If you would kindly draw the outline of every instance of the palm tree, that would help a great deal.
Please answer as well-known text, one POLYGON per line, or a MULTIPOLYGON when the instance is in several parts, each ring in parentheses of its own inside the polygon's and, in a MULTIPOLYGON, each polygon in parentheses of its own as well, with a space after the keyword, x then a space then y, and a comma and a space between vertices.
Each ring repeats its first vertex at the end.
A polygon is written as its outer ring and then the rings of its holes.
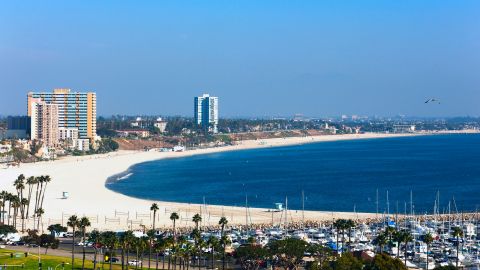
POLYGON ((150 267, 152 251, 153 245, 152 247, 152 242, 156 234, 156 231, 154 229, 147 231, 147 235, 149 240, 149 256, 148 267, 150 270, 150 267))
POLYGON ((127 263, 128 265, 129 257, 129 251, 131 246, 134 239, 134 236, 132 231, 130 230, 128 230, 120 236, 119 241, 119 242, 121 246, 121 250, 122 254, 121 255, 121 259, 122 269, 124 269, 125 261, 125 253, 126 251, 126 255, 127 263))
POLYGON ((351 242, 351 232, 354 227, 355 229, 356 224, 354 220, 348 219, 347 221, 346 219, 345 225, 345 229, 349 230, 348 231, 348 239, 349 243, 348 246, 350 250, 351 242))
POLYGON ((25 217, 28 221, 28 217, 25 212, 26 206, 27 208, 29 204, 29 200, 25 198, 23 198, 20 203, 21 203, 22 208, 24 209, 22 215, 22 233, 25 229, 25 217))
POLYGON ((427 257, 426 270, 428 270, 428 264, 429 266, 428 262, 429 250, 430 246, 433 241, 433 237, 431 233, 428 233, 423 236, 423 241, 427 246, 427 257))
POLYGON ((2 223, 5 224, 5 210, 6 202, 8 198, 8 192, 6 191, 1 191, 0 193, 0 197, 2 201, 2 205, 1 203, 2 209, 2 223))
MULTIPOLYGON (((175 241, 173 237, 174 236, 170 236, 166 239, 165 240, 165 246, 169 248, 172 247, 172 249, 175 245, 175 241)), ((171 264, 171 257, 172 251, 171 251, 168 256, 168 270, 170 270, 171 264)))
POLYGON ((13 209, 13 225, 16 229, 17 223, 17 219, 18 211, 21 206, 21 203, 19 197, 17 195, 13 195, 11 198, 11 205, 13 209))
POLYGON ((383 253, 384 251, 384 247, 387 243, 387 238, 385 234, 384 233, 380 233, 373 241, 372 243, 377 246, 379 247, 379 253, 383 253))
POLYGON ((413 239, 412 235, 409 231, 405 230, 401 233, 401 237, 402 241, 405 245, 405 249, 404 253, 405 259, 404 257, 405 264, 406 266, 407 259, 408 243, 412 241, 413 241, 413 239))
POLYGON ((73 215, 68 219, 67 226, 71 227, 73 232, 72 247, 71 264, 72 270, 74 269, 74 262, 75 244, 75 236, 76 230, 79 226, 79 220, 77 216, 75 215, 73 215))
POLYGON ((222 262, 222 269, 224 270, 225 268, 225 254, 226 244, 224 240, 224 229, 225 227, 228 223, 228 221, 226 217, 221 217, 218 224, 221 226, 221 240, 223 249, 222 262))
POLYGON ((43 208, 38 208, 35 213, 37 217, 37 230, 40 231, 41 216, 42 217, 44 213, 44 212, 43 208))
POLYGON ((32 176, 28 178, 27 177, 26 184, 28 184, 28 200, 29 204, 27 205, 26 214, 27 219, 29 216, 29 211, 31 199, 32 191, 33 191, 33 187, 37 182, 36 183, 37 179, 34 177, 32 176))
POLYGON ((8 201, 9 205, 8 216, 8 220, 7 220, 8 225, 10 225, 11 213, 12 204, 12 200, 14 195, 10 193, 6 193, 6 201, 8 201))
POLYGON ((85 262, 85 248, 86 242, 85 244, 86 231, 87 227, 89 227, 92 225, 87 217, 82 217, 79 221, 78 226, 82 233, 82 243, 83 241, 82 250, 82 270, 86 268, 84 268, 85 262))
POLYGON ((35 178, 36 185, 36 189, 35 200, 34 212, 36 212, 39 207, 39 198, 40 194, 39 193, 43 186, 43 176, 39 176, 35 178))
POLYGON ((343 232, 345 228, 346 222, 346 220, 344 219, 337 219, 333 224, 334 228, 335 227, 337 234, 336 240, 337 242, 337 253, 338 255, 339 247, 339 234, 342 233, 342 241, 341 239, 342 245, 342 251, 343 249, 343 232))
POLYGON ((399 231, 395 231, 392 236, 393 241, 397 242, 397 252, 396 257, 399 258, 400 247, 402 240, 402 233, 404 232, 399 231))
POLYGON ((202 220, 202 219, 201 215, 197 213, 197 214, 194 215, 192 219, 192 220, 195 224, 196 229, 198 230, 199 228, 199 224, 202 220))
POLYGON ((176 240, 176 220, 180 219, 179 218, 179 216, 176 212, 172 212, 170 216, 170 220, 172 220, 173 224, 173 232, 174 240, 176 240))
POLYGON ((15 189, 16 189, 19 202, 20 206, 19 205, 20 211, 20 213, 22 221, 22 232, 24 232, 24 224, 25 226, 24 217, 24 208, 22 202, 24 198, 23 197, 23 192, 25 188, 24 182, 25 178, 26 177, 22 174, 20 174, 15 181, 14 184, 15 189))
POLYGON ((215 247, 217 247, 219 243, 218 239, 214 236, 210 236, 208 240, 208 245, 210 246, 212 255, 211 266, 213 270, 214 268, 214 259, 215 247))
POLYGON ((101 234, 101 239, 102 243, 106 246, 109 251, 109 269, 111 270, 112 268, 112 263, 113 253, 118 244, 118 238, 115 232, 111 231, 106 231, 101 234))
MULTIPOLYGON (((163 253, 165 250, 165 242, 163 237, 159 236, 155 242, 154 246, 153 246, 156 256, 156 265, 155 269, 158 270, 159 264, 159 256, 161 251, 163 253)), ((164 262, 164 255, 163 257, 163 264, 164 262)), ((161 268, 164 269, 164 268, 165 267, 161 268)))
POLYGON ((40 208, 43 208, 44 197, 45 195, 47 185, 51 180, 50 176, 47 175, 43 177, 43 181, 45 184, 43 190, 42 198, 41 199, 40 208))
POLYGON ((452 231, 452 236, 456 238, 456 248, 457 252, 456 257, 456 267, 458 268, 459 259, 459 255, 460 237, 463 237, 463 230, 459 227, 454 227, 452 231))
POLYGON ((200 265, 199 256, 200 258, 200 254, 201 248, 200 250, 199 242, 201 238, 201 235, 199 230, 198 229, 194 229, 190 235, 190 236, 194 241, 194 248, 193 246, 194 251, 197 256, 198 260, 197 259, 198 265, 200 265))
POLYGON ((93 242, 94 254, 93 269, 96 269, 97 260, 98 246, 98 245, 100 241, 100 233, 96 230, 95 230, 90 233, 89 241, 93 242))
POLYGON ((153 203, 150 208, 150 211, 153 211, 153 230, 157 229, 155 228, 156 214, 159 209, 158 205, 155 203, 153 203))

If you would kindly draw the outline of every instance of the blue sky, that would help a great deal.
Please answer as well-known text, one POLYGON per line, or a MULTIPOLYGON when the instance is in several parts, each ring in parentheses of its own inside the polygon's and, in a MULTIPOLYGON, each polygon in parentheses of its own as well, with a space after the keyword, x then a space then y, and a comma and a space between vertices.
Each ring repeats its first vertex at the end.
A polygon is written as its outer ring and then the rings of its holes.
POLYGON ((30 90, 48 90, 59 87, 95 91, 98 97, 98 111, 99 115, 130 114, 192 115, 193 96, 206 92, 219 96, 221 116, 270 116, 300 113, 311 116, 332 116, 341 114, 435 116, 480 115, 480 1, 269 1, 233 1, 1 1, 0 9, 0 114, 23 114, 26 109, 26 93, 30 90), (431 96, 441 99, 441 104, 424 105, 423 101, 431 96))

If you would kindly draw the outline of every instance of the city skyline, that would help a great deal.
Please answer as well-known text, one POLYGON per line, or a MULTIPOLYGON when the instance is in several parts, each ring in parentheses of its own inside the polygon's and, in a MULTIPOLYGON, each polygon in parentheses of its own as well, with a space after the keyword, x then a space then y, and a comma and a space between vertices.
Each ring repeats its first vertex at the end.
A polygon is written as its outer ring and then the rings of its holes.
POLYGON ((203 92, 209 92, 222 99, 222 117, 238 117, 286 116, 298 113, 315 117, 347 114, 388 116, 402 114, 410 116, 479 116, 480 80, 476 73, 480 68, 479 48, 480 30, 476 25, 476 15, 480 9, 480 3, 473 1, 447 1, 428 3, 409 2, 393 3, 370 1, 359 3, 332 2, 326 3, 307 1, 301 4, 289 2, 213 2, 203 4, 191 2, 127 4, 105 2, 92 4, 55 2, 49 4, 26 2, 12 4, 2 3, 0 10, 0 61, 5 64, 0 67, 1 115, 23 115, 25 92, 65 87, 97 92, 99 100, 99 115, 127 114, 132 115, 191 115, 191 97, 203 92), (429 98, 441 99, 441 104, 423 104, 429 98))

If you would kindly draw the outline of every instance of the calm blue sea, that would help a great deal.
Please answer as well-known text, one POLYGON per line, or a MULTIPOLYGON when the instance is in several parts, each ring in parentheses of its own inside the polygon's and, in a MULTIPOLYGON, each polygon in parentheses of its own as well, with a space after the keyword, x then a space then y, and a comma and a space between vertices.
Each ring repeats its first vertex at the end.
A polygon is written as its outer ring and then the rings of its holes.
POLYGON ((296 146, 228 152, 173 159, 166 159, 139 164, 130 168, 131 175, 124 179, 106 184, 109 189, 133 197, 165 201, 202 203, 204 197, 207 204, 244 206, 246 194, 250 207, 274 208, 274 202, 284 202, 287 196, 290 209, 302 209, 302 190, 304 191, 305 209, 333 211, 353 211, 355 206, 357 212, 376 212, 376 194, 378 188, 380 212, 387 211, 387 190, 389 194, 389 208, 391 213, 397 210, 403 213, 405 208, 410 209, 410 191, 413 195, 413 206, 416 213, 432 212, 437 191, 439 191, 441 204, 440 211, 446 208, 450 200, 452 210, 475 210, 480 204, 480 135, 439 135, 431 136, 360 140, 318 143, 296 146))

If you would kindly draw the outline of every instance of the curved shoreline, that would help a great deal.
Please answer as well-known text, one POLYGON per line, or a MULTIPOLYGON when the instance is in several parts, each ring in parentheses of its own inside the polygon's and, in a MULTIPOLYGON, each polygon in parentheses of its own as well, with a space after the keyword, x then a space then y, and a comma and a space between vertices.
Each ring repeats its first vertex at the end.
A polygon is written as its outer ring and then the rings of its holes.
MULTIPOLYGON (((245 141, 238 145, 213 148, 192 150, 184 152, 144 152, 122 151, 110 154, 92 156, 70 157, 56 161, 31 164, 23 164, 19 167, 0 170, 0 184, 3 189, 14 191, 13 184, 14 179, 21 173, 27 176, 36 175, 51 175, 52 181, 48 186, 44 202, 45 214, 43 219, 44 229, 50 224, 59 223, 65 223, 68 216, 73 214, 90 217, 92 221, 92 228, 105 229, 126 229, 130 227, 138 228, 140 224, 151 226, 149 208, 153 201, 130 197, 113 191, 106 187, 109 178, 123 174, 136 164, 167 158, 173 158, 229 151, 294 145, 332 141, 400 137, 421 135, 423 134, 360 134, 358 135, 332 135, 303 138, 272 139, 255 141, 245 141), (69 192, 69 199, 60 199, 62 192, 69 192)), ((201 211, 204 215, 206 224, 216 223, 218 217, 224 215, 228 217, 230 224, 245 224, 245 208, 230 206, 203 206, 198 204, 167 202, 157 202, 160 207, 156 222, 159 226, 170 226, 169 213, 176 210, 181 216, 180 226, 189 226, 192 215, 201 211)), ((354 218, 363 218, 372 217, 372 214, 352 213, 346 212, 338 213, 327 211, 305 211, 305 220, 330 220, 335 217, 354 218)), ((256 223, 270 223, 273 215, 265 209, 259 208, 250 208, 251 222, 256 223)), ((288 213, 295 219, 301 218, 301 214, 294 211, 288 213)))

